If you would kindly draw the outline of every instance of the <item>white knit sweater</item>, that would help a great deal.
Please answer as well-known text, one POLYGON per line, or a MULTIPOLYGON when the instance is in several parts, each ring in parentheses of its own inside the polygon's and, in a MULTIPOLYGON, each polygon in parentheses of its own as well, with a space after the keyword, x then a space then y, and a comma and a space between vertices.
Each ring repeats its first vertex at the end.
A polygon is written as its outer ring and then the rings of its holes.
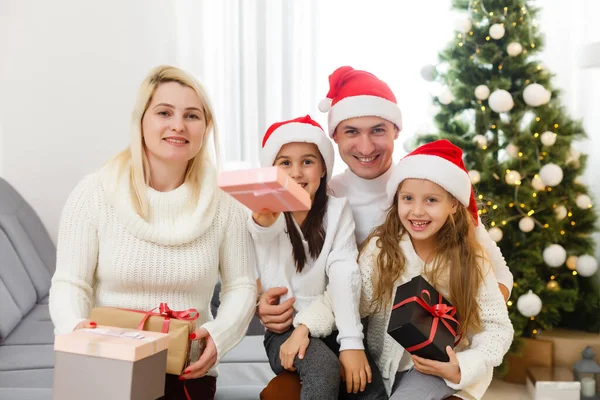
MULTIPOLYGON (((170 192, 158 192, 148 187, 149 215, 147 220, 141 219, 132 206, 128 173, 117 177, 107 166, 99 171, 84 178, 75 188, 68 199, 61 218, 57 249, 57 265, 51 286, 49 307, 56 334, 70 332, 81 321, 87 318, 92 308, 96 306, 120 307, 141 310, 151 310, 164 301, 174 310, 196 308, 200 315, 196 326, 206 328, 215 342, 219 360, 242 339, 253 314, 256 294, 253 266, 254 259, 251 240, 246 227, 247 214, 243 208, 229 196, 216 187, 215 172, 207 166, 202 176, 199 202, 193 206, 189 204, 190 188, 187 183, 170 192), (221 303, 217 318, 213 319, 209 307, 210 301, 219 276, 222 282, 221 303)), ((214 368, 209 374, 216 375, 214 368)))
MULTIPOLYGON (((481 399, 492 379, 493 367, 500 365, 513 340, 514 331, 498 284, 489 264, 483 266, 484 278, 477 299, 480 309, 481 331, 477 333, 468 332, 455 350, 461 371, 461 381, 457 384, 446 381, 448 386, 458 391, 456 396, 465 399, 481 399)), ((368 244, 359 261, 362 278, 362 292, 360 306, 361 316, 369 316, 367 336, 369 351, 377 363, 389 394, 393 385, 396 372, 408 369, 413 364, 410 355, 386 332, 390 316, 390 308, 374 314, 372 305, 373 293, 372 276, 379 250, 376 244, 377 239, 373 238, 368 244)), ((401 240, 400 245, 406 260, 405 272, 393 286, 400 285, 423 273, 425 266, 415 251, 407 234, 401 240)), ((330 300, 327 292, 321 299, 319 306, 313 305, 312 313, 306 316, 317 315, 319 319, 302 321, 310 327, 315 324, 319 324, 329 316, 329 324, 332 324, 330 300)), ((448 287, 441 281, 436 288, 443 296, 448 297, 448 287)), ((393 290, 392 299, 396 296, 393 290)), ((328 327, 321 327, 323 331, 328 327)))
MULTIPOLYGON (((386 186, 394 168, 390 167, 384 174, 374 179, 369 180, 361 178, 348 169, 343 173, 332 178, 330 186, 335 196, 347 198, 353 213, 356 226, 356 238, 359 246, 373 229, 384 222, 386 209, 390 206, 386 191, 386 186)), ((489 254, 498 282, 504 285, 510 293, 513 287, 513 277, 498 246, 491 238, 481 222, 476 229, 476 235, 479 242, 489 254)))
POLYGON ((325 239, 321 253, 317 259, 312 258, 308 250, 308 245, 297 224, 296 226, 304 244, 307 261, 301 273, 297 273, 290 239, 286 231, 285 217, 282 213, 272 226, 265 228, 256 224, 251 216, 248 221, 248 227, 253 238, 257 257, 257 271, 263 290, 275 287, 286 287, 289 291, 279 300, 282 302, 291 297, 295 297, 294 308, 298 313, 294 320, 294 326, 298 326, 310 304, 326 291, 327 283, 332 300, 332 306, 339 334, 337 339, 340 344, 340 350, 353 349, 363 349, 363 335, 359 312, 359 305, 361 280, 357 262, 358 253, 354 236, 354 224, 351 211, 346 199, 329 197, 327 209, 324 220, 325 232, 325 239))

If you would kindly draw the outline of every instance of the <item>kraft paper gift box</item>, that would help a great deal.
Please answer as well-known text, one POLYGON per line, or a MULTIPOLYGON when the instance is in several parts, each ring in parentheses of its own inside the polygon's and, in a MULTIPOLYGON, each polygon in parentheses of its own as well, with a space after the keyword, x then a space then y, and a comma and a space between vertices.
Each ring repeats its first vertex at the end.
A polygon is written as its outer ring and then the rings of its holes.
POLYGON ((170 338, 167 334, 99 326, 95 329, 81 329, 65 334, 56 336, 54 345, 55 359, 53 398, 57 400, 109 400, 153 400, 164 396, 167 350, 170 338))
MULTIPOLYGON (((183 311, 172 311, 166 303, 161 303, 158 309, 147 311, 132 310, 110 307, 98 307, 91 309, 90 320, 102 325, 131 329, 137 329, 145 331, 168 333, 170 337, 170 343, 168 348, 167 365, 166 371, 168 374, 181 375, 183 371, 190 363, 191 342, 188 336, 195 331, 195 320, 199 317, 195 308, 183 311)), ((199 353, 202 348, 196 349, 199 353)))
POLYGON ((545 367, 531 367, 527 369, 527 380, 526 384, 530 397, 534 400, 580 400, 581 382, 574 381, 573 374, 568 368, 562 367, 555 368, 545 367))
POLYGON ((396 293, 388 326, 388 333, 410 353, 423 358, 445 362, 450 361, 446 351, 446 346, 454 347, 459 328, 455 308, 432 286, 422 277, 422 276, 418 276, 406 283, 398 286, 396 293))
POLYGON ((239 171, 231 171, 219 173, 218 186, 252 211, 257 212, 267 209, 273 212, 282 212, 305 211, 310 210, 311 206, 310 195, 284 171, 278 167, 269 167, 239 171))

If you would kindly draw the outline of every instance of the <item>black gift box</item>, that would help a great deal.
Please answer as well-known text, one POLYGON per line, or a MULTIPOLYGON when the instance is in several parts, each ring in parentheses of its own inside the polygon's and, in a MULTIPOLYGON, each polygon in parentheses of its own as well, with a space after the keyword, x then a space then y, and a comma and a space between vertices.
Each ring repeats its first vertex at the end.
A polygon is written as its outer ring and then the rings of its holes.
POLYGON ((423 358, 445 362, 450 361, 446 351, 447 346, 454 347, 456 337, 459 333, 459 324, 448 317, 458 321, 458 316, 453 314, 453 308, 450 302, 441 296, 436 289, 432 286, 420 275, 405 284, 398 286, 394 300, 388 327, 388 333, 410 353, 423 358), (435 331, 432 342, 423 347, 419 346, 429 340, 434 328, 435 331), (417 297, 403 305, 398 307, 400 303, 413 297, 417 297), (449 331, 447 323, 454 332, 449 331), (416 349, 411 349, 416 346, 422 347, 416 349))

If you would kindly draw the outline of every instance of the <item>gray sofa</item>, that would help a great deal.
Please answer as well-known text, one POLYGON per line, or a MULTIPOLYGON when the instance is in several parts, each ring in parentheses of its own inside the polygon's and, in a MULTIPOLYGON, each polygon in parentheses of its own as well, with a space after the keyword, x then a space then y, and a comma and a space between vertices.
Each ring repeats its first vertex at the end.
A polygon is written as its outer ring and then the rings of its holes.
MULTIPOLYGON (((35 212, 12 186, 0 177, 0 400, 52 400, 53 370, 54 359, 53 348, 54 334, 48 308, 48 295, 51 278, 55 268, 55 247, 42 223, 35 212)), ((268 363, 262 343, 263 328, 258 320, 254 318, 246 336, 239 345, 223 358, 219 368, 217 399, 257 399, 260 391, 273 376, 268 363)), ((218 312, 219 299, 217 287, 211 306, 213 313, 218 312)))

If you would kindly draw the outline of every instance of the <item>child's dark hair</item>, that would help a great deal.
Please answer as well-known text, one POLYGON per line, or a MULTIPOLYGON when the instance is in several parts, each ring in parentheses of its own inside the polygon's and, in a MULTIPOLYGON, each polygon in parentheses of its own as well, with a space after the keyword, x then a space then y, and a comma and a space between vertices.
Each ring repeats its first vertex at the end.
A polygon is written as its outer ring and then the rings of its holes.
MULTIPOLYGON (((320 254, 322 250, 325 238, 324 218, 327 208, 328 201, 327 188, 327 173, 320 180, 319 186, 315 194, 312 206, 308 213, 306 218, 300 227, 305 239, 307 240, 309 252, 312 257, 316 259, 320 254)), ((291 212, 285 212, 286 230, 291 242, 293 250, 293 255, 296 265, 296 269, 299 274, 302 271, 306 263, 307 257, 300 234, 297 229, 291 212)))

